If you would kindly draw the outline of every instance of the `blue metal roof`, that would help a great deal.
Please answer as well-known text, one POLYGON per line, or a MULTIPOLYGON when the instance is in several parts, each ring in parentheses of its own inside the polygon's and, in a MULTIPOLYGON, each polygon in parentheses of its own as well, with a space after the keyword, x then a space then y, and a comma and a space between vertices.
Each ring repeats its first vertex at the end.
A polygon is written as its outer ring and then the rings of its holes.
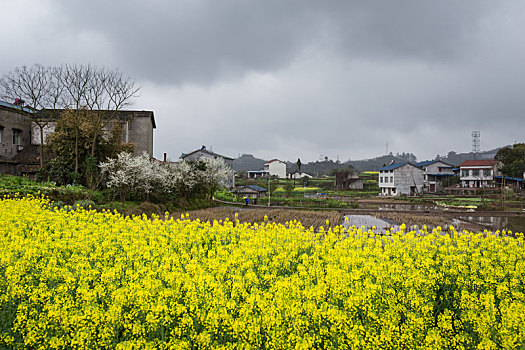
POLYGON ((499 176, 499 175, 498 176, 494 176, 495 178, 502 179, 511 180, 518 181, 522 181, 520 182, 524 181, 523 179, 511 177, 503 176, 499 176))
POLYGON ((382 167, 378 170, 393 170, 411 163, 404 163, 396 163, 382 167))
POLYGON ((9 103, 1 101, 0 102, 0 106, 3 106, 8 108, 17 109, 27 113, 34 114, 34 112, 32 109, 25 107, 19 106, 9 103))
POLYGON ((261 192, 265 192, 268 190, 260 186, 256 185, 247 185, 245 186, 239 186, 238 185, 237 190, 245 188, 250 188, 256 191, 261 192))
POLYGON ((249 185, 245 187, 249 187, 255 190, 260 192, 264 192, 268 190, 260 186, 256 185, 249 185))
POLYGON ((422 161, 415 164, 416 166, 420 167, 429 165, 434 163, 438 161, 434 160, 428 160, 426 161, 422 161))

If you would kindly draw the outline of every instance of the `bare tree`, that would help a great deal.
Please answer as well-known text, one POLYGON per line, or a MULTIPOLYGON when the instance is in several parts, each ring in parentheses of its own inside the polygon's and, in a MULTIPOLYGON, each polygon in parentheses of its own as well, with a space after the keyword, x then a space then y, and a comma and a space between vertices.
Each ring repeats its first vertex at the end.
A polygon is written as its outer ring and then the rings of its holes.
POLYGON ((24 100, 32 111, 31 119, 40 128, 40 166, 43 167, 44 139, 44 132, 46 127, 60 115, 64 109, 70 110, 74 121, 74 135, 75 141, 73 153, 75 157, 74 171, 78 174, 79 166, 79 137, 81 117, 87 116, 94 131, 92 136, 90 153, 93 158, 96 152, 97 139, 100 135, 118 116, 118 112, 127 106, 140 89, 132 78, 122 76, 120 71, 94 67, 90 65, 64 65, 56 67, 45 67, 37 64, 30 67, 22 66, 3 76, 0 82, 0 88, 4 98, 13 100, 18 99, 24 100))
POLYGON ((91 156, 94 157, 97 137, 99 137, 99 132, 102 132, 118 116, 118 112, 131 103, 131 99, 139 91, 140 87, 136 86, 135 81, 128 77, 124 77, 120 71, 112 71, 105 69, 99 69, 94 71, 93 79, 89 82, 86 97, 86 106, 89 112, 89 117, 94 127, 95 131, 93 135, 91 147, 91 156))
POLYGON ((80 117, 83 112, 85 114, 87 102, 88 86, 94 77, 94 70, 90 65, 86 66, 72 65, 64 65, 62 72, 62 77, 61 81, 64 89, 64 97, 62 100, 62 106, 67 109, 71 110, 75 122, 74 126, 75 144, 74 149, 75 161, 74 172, 78 174, 79 164, 79 139, 80 117))
POLYGON ((40 143, 39 151, 40 165, 43 168, 44 141, 44 130, 51 120, 48 115, 39 114, 38 110, 46 107, 47 100, 50 95, 51 82, 50 69, 36 64, 30 67, 24 66, 18 67, 3 76, 0 81, 0 87, 4 99, 8 99, 12 101, 19 100, 24 101, 20 104, 25 104, 31 111, 31 120, 39 127, 40 143))
POLYGON ((76 121, 75 134, 75 172, 78 172, 78 137, 79 127, 78 123, 83 112, 87 114, 94 130, 91 143, 91 156, 95 157, 97 139, 106 127, 118 116, 118 112, 130 103, 131 99, 140 89, 131 78, 125 78, 120 71, 112 71, 104 68, 98 69, 89 65, 88 66, 66 65, 63 69, 63 83, 66 95, 64 107, 72 110, 76 121))

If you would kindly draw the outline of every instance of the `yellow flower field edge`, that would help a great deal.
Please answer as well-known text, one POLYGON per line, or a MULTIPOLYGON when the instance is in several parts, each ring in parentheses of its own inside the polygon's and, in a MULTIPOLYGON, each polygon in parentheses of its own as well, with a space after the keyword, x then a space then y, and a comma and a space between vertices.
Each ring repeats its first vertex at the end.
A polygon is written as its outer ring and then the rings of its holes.
POLYGON ((319 232, 304 228, 297 221, 285 225, 269 223, 245 224, 230 220, 209 222, 192 221, 186 218, 163 220, 158 217, 124 217, 116 213, 79 210, 69 211, 55 210, 41 197, 0 200, 0 348, 200 348, 308 349, 315 348, 469 348, 518 348, 525 343, 525 251, 523 234, 508 237, 488 233, 450 232, 443 235, 441 231, 397 232, 389 236, 339 227, 319 232))

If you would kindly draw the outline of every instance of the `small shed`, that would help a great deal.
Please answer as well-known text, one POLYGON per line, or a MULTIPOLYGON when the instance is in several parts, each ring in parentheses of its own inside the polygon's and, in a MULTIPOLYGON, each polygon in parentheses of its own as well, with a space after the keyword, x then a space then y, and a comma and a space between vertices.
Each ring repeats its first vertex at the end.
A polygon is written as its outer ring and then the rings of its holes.
POLYGON ((240 186, 236 187, 233 191, 237 197, 238 198, 242 198, 247 197, 251 199, 254 199, 266 197, 267 189, 264 188, 256 185, 247 185, 245 186, 240 186))
POLYGON ((363 190, 363 179, 360 177, 359 172, 352 170, 348 170, 344 171, 340 171, 335 174, 335 184, 336 188, 340 189, 363 190))

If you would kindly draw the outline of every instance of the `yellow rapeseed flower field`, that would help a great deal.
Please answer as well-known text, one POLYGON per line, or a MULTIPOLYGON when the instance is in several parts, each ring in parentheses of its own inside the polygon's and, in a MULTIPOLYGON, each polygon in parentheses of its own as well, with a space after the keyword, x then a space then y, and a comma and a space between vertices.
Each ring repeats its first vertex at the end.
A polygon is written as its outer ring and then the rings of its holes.
POLYGON ((355 228, 309 229, 294 221, 284 225, 267 222, 260 224, 242 224, 235 220, 204 222, 185 218, 164 220, 158 217, 124 217, 115 213, 84 210, 65 211, 52 209, 44 198, 10 199, 0 200, 0 348, 112 348, 207 349, 211 348, 320 349, 459 348, 471 349, 522 348, 525 344, 525 253, 523 233, 514 237, 486 232, 442 232, 439 228, 431 231, 405 232, 406 226, 388 236, 355 228))

